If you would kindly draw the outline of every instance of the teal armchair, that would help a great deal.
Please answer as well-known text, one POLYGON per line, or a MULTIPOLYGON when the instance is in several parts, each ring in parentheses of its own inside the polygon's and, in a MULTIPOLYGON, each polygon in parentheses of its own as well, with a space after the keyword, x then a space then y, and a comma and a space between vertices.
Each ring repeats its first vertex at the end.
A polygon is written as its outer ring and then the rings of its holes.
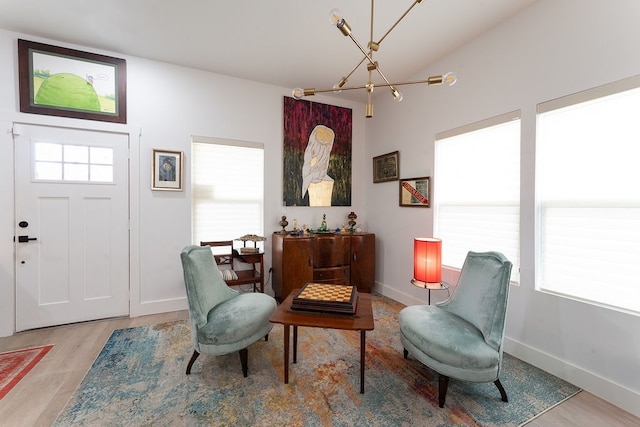
POLYGON ((262 293, 241 293, 227 286, 222 278, 209 247, 205 246, 187 246, 182 250, 181 255, 191 326, 191 334, 194 352, 187 366, 186 375, 190 374, 192 365, 201 353, 212 355, 222 355, 239 351, 244 378, 248 376, 248 346, 256 342, 263 337, 268 341, 268 334, 273 326, 268 319, 276 309, 276 300, 270 296, 262 293))
POLYGON ((407 307, 400 311, 398 318, 405 359, 410 355, 439 374, 439 406, 443 408, 450 378, 474 382, 494 382, 499 391, 504 402, 508 401, 507 395, 499 379, 502 362, 504 335, 510 276, 512 265, 503 255, 497 252, 487 252, 483 253, 469 252, 464 262, 456 288, 450 298, 443 302, 435 305, 419 305, 407 307))

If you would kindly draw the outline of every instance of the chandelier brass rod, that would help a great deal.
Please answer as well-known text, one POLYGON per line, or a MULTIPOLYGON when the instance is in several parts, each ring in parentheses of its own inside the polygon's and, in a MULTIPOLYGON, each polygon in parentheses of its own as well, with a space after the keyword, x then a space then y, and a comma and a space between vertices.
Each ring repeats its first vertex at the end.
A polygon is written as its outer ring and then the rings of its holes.
POLYGON ((367 56, 364 56, 360 61, 344 78, 345 81, 351 77, 351 76, 360 66, 367 58, 367 56))
MULTIPOLYGON (((361 86, 343 87, 339 89, 343 91, 348 90, 352 90, 367 89, 368 86, 373 87, 392 87, 426 83, 430 85, 435 84, 440 84, 444 81, 441 76, 433 76, 423 80, 407 81, 395 83, 389 83, 367 84, 361 86)), ((330 89, 313 89, 314 93, 321 93, 334 92, 336 91, 335 87, 330 89)))
MULTIPOLYGON (((422 0, 414 0, 414 2, 404 13, 390 28, 382 37, 377 43, 379 46, 382 42, 391 32, 408 14, 413 8, 413 7, 422 2, 422 0)), ((372 21, 373 23, 373 19, 372 17, 372 21)), ((373 4, 372 7, 373 9, 373 4)), ((372 39, 373 41, 373 36, 372 39)))
POLYGON ((371 0, 371 7, 370 26, 370 34, 369 41, 372 42, 373 42, 373 38, 374 18, 374 0, 371 0))

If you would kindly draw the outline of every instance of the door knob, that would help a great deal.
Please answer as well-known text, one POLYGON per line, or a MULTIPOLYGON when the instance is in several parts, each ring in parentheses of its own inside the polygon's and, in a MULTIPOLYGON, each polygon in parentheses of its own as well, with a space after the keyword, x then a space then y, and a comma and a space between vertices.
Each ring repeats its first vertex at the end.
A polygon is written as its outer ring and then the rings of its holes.
POLYGON ((18 242, 23 243, 25 243, 29 241, 34 241, 38 239, 35 237, 30 237, 27 235, 20 235, 22 236, 18 236, 18 242))

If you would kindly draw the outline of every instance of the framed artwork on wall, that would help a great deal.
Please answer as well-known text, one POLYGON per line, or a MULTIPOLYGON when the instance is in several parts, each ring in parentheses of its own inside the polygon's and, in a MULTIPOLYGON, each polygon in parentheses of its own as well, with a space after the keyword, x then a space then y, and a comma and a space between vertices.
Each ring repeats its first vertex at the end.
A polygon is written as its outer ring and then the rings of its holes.
POLYGON ((398 180, 399 178, 399 151, 389 153, 374 157, 373 160, 373 182, 375 183, 398 180))
POLYGON ((285 96, 283 102, 283 205, 288 206, 306 206, 313 207, 336 206, 351 206, 352 168, 351 154, 352 150, 352 109, 304 100, 298 100, 285 96))
POLYGON ((399 206, 412 207, 430 207, 430 177, 421 177, 419 178, 401 179, 399 187, 399 206))
POLYGON ((152 164, 152 190, 178 191, 182 191, 183 173, 183 152, 179 151, 172 151, 153 149, 152 164))
POLYGON ((123 59, 45 44, 18 39, 18 56, 20 112, 121 123, 126 123, 126 61, 123 59))

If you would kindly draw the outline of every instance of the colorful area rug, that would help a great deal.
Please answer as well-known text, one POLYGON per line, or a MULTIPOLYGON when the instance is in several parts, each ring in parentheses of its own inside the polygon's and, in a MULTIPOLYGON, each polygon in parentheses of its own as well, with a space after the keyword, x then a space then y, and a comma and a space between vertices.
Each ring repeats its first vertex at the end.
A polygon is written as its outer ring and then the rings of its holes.
POLYGON ((26 349, 0 353, 0 400, 48 353, 48 351, 54 346, 48 345, 44 346, 31 348, 26 349))
POLYGON ((191 375, 185 375, 185 368, 192 353, 189 322, 176 322, 114 331, 101 353, 57 420, 57 426, 80 425, 267 426, 518 426, 579 391, 577 387, 506 354, 501 380, 510 398, 505 404, 493 383, 479 384, 451 380, 445 406, 442 410, 437 405, 438 375, 412 358, 404 360, 396 315, 403 306, 387 298, 373 295, 375 330, 367 333, 365 394, 359 394, 359 332, 299 327, 298 344, 298 363, 290 365, 289 384, 283 384, 283 326, 275 325, 267 341, 261 340, 249 348, 249 377, 243 378, 238 353, 217 357, 202 355, 193 366, 191 375))

